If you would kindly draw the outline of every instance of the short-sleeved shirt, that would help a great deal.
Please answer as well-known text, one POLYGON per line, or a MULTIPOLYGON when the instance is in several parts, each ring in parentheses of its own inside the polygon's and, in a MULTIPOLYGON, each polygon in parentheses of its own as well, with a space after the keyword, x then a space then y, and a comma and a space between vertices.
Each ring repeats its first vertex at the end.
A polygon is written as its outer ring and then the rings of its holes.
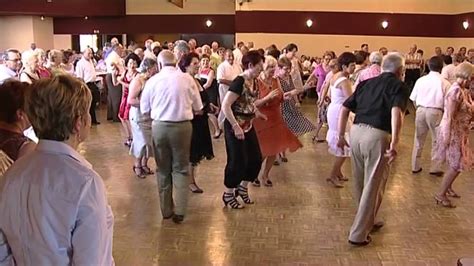
POLYGON ((375 128, 391 133, 391 109, 394 107, 400 107, 403 111, 406 109, 409 96, 409 90, 407 86, 392 73, 388 73, 386 72, 377 77, 361 82, 353 94, 345 101, 343 105, 355 113, 355 117, 354 124, 367 124, 375 128))
POLYGON ((234 115, 238 123, 242 126, 242 123, 248 122, 252 120, 255 116, 256 109, 254 103, 257 98, 256 82, 254 82, 254 88, 248 88, 244 78, 245 77, 239 76, 232 81, 229 88, 229 91, 233 92, 241 96, 232 104, 231 108, 234 115))

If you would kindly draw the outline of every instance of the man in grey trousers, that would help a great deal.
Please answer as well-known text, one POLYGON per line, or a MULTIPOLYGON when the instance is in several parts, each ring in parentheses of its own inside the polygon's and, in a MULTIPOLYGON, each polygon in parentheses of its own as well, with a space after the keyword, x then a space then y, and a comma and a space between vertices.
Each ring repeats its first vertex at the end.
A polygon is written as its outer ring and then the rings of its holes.
POLYGON ((338 147, 343 148, 350 145, 345 141, 344 135, 348 118, 350 112, 355 113, 355 120, 350 132, 350 142, 352 166, 354 178, 354 195, 358 208, 349 236, 349 244, 361 246, 369 244, 371 239, 368 233, 383 226, 383 221, 376 221, 377 215, 383 196, 389 172, 389 164, 396 159, 401 127, 403 122, 403 115, 406 109, 409 95, 409 89, 402 81, 404 73, 404 59, 399 53, 392 53, 385 56, 382 63, 382 74, 377 77, 361 82, 358 86, 353 95, 346 100, 342 108, 339 123, 339 136, 338 147))
POLYGON ((161 71, 146 82, 142 95, 140 106, 142 113, 149 113, 153 120, 152 127, 152 134, 157 170, 161 212, 164 219, 172 218, 175 223, 181 223, 185 217, 188 198, 189 174, 189 158, 192 128, 191 121, 193 117, 193 112, 199 112, 203 107, 197 86, 192 77, 176 68, 176 59, 172 51, 164 50, 158 56, 158 61, 161 71), (175 197, 173 203, 173 186, 175 191, 175 197))

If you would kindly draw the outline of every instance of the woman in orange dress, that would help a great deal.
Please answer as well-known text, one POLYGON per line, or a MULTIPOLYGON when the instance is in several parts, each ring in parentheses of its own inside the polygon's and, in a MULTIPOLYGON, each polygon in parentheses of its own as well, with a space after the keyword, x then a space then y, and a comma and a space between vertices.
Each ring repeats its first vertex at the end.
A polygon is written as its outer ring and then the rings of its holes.
MULTIPOLYGON (((268 175, 278 154, 287 150, 293 152, 302 147, 301 143, 298 139, 289 129, 286 123, 283 119, 280 106, 283 101, 283 91, 279 82, 274 76, 277 65, 277 60, 268 55, 265 59, 264 69, 257 81, 258 91, 258 99, 255 103, 261 113, 267 117, 267 120, 259 119, 254 119, 254 124, 259 142, 260 148, 262 155, 266 160, 262 176, 262 181, 265 186, 271 186, 273 185, 268 175)), ((258 178, 253 185, 260 186, 258 178)))

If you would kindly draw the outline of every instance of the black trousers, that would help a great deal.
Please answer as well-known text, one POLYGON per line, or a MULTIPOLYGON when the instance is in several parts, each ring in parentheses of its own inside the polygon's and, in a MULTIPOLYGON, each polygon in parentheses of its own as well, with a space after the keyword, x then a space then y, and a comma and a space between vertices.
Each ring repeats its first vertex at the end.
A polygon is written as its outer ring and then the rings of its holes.
POLYGON ((410 94, 413 89, 415 82, 420 78, 421 74, 420 69, 406 69, 405 76, 405 83, 409 86, 410 90, 410 94))
POLYGON ((88 82, 87 85, 92 95, 92 100, 90 110, 91 119, 92 123, 96 123, 98 122, 96 114, 96 111, 97 103, 101 102, 100 101, 100 92, 95 82, 88 82))
POLYGON ((245 134, 244 140, 240 140, 236 138, 229 122, 225 119, 224 126, 225 140, 227 156, 227 163, 225 169, 224 185, 228 188, 235 188, 243 181, 247 181, 252 182, 258 178, 262 162, 262 157, 256 133, 254 128, 245 134))

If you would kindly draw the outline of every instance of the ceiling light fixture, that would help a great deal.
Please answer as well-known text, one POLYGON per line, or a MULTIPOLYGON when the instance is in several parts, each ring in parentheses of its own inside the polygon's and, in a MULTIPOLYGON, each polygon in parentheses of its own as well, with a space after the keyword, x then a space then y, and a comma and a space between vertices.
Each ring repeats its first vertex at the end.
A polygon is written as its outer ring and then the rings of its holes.
POLYGON ((306 22, 306 26, 309 28, 312 27, 313 23, 314 22, 310 19, 309 18, 306 22))
POLYGON ((208 19, 205 23, 207 27, 211 27, 213 23, 212 21, 208 19))
POLYGON ((389 24, 388 21, 384 20, 381 24, 382 28, 385 29, 387 28, 389 24))
POLYGON ((85 16, 84 19, 87 20, 88 20, 88 16, 85 16))
POLYGON ((467 30, 469 27, 469 23, 466 19, 462 24, 464 29, 467 30))

